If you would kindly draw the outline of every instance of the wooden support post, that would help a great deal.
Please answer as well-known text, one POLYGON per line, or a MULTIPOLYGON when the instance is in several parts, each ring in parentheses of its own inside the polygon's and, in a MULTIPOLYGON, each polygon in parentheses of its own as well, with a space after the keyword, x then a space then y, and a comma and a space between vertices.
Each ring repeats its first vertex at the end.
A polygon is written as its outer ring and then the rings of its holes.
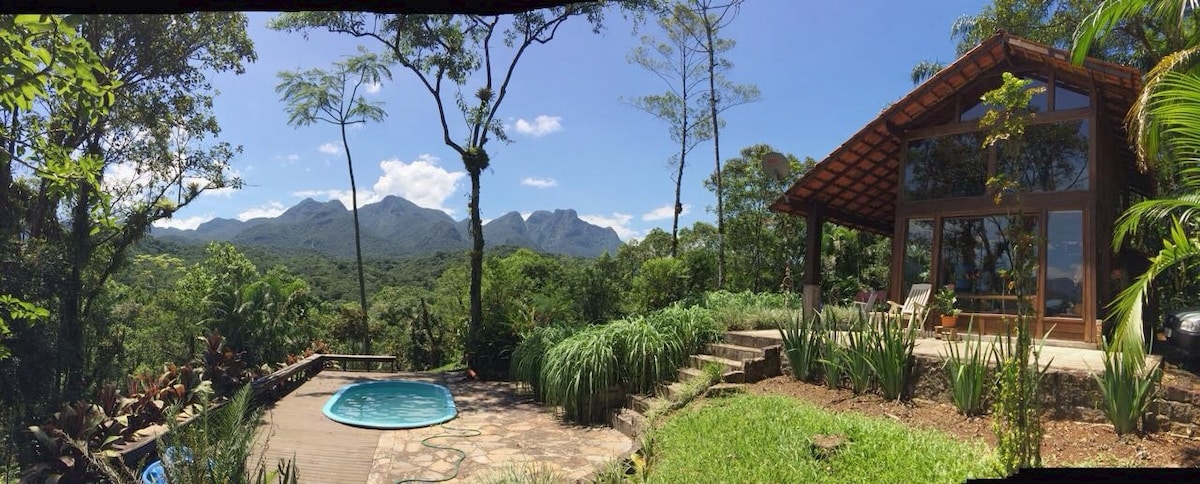
POLYGON ((816 310, 820 307, 821 261, 821 247, 823 219, 819 205, 809 210, 806 220, 806 248, 804 265, 802 303, 805 321, 811 321, 816 310))

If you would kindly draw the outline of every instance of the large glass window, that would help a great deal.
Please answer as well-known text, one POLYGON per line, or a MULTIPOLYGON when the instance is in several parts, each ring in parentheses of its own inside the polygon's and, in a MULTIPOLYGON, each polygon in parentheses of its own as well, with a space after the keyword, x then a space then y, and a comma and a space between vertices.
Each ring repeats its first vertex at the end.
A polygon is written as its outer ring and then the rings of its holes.
POLYGON ((1081 211, 1048 212, 1047 218, 1045 302, 1045 316, 1056 317, 1082 317, 1083 245, 1083 215, 1081 211))
POLYGON ((1088 124, 1086 120, 1074 120, 1062 122, 1027 126, 1023 141, 1004 141, 997 154, 999 171, 1015 176, 1025 190, 1036 192, 1068 191, 1085 190, 1089 189, 1088 162, 1089 147, 1088 124))
MULTIPOLYGON (((960 121, 964 121, 979 120, 990 109, 996 108, 994 106, 983 103, 980 96, 975 96, 970 103, 964 103, 969 106, 961 112, 960 121)), ((1047 91, 1043 91, 1034 95, 1030 102, 1030 107, 1033 111, 1040 112, 1048 111, 1049 105, 1047 91)), ((1046 87, 1046 81, 1033 77, 1024 77, 1032 81, 1028 86, 1029 88, 1046 87)), ((1000 87, 998 82, 988 90, 1000 87)), ((1059 103, 1056 100, 1056 107, 1059 103)))
POLYGON ((1055 92, 1055 99, 1054 106, 1055 110, 1062 110, 1075 109, 1087 107, 1090 103, 1090 98, 1088 95, 1072 89, 1061 83, 1056 83, 1055 92))
POLYGON ((974 196, 982 196, 985 192, 985 182, 987 174, 986 153, 982 147, 983 136, 979 131, 931 138, 912 140, 908 145, 905 174, 905 190, 909 200, 919 200, 974 196))
POLYGON ((908 221, 904 252, 904 270, 902 290, 906 291, 912 284, 929 282, 932 257, 933 253, 933 219, 914 219, 908 221))
MULTIPOLYGON (((1015 295, 1010 291, 1008 282, 1013 265, 1009 236, 1009 217, 1002 215, 950 218, 943 219, 938 284, 943 285, 952 285, 959 296, 959 307, 968 312, 1015 314, 1017 303, 1015 295)), ((1035 217, 1020 217, 1027 230, 1036 231, 1037 226, 1035 217)))

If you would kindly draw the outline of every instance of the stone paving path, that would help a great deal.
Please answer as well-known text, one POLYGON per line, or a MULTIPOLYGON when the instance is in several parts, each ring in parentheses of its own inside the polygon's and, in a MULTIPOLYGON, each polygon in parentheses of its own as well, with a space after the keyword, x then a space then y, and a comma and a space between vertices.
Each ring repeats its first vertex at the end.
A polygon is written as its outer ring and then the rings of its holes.
POLYGON ((467 381, 447 374, 413 373, 380 373, 324 371, 273 405, 264 416, 259 437, 269 437, 268 447, 260 451, 270 469, 278 459, 294 459, 299 466, 301 483, 368 483, 391 484, 406 478, 436 479, 452 475, 458 452, 424 447, 422 440, 435 434, 467 434, 438 426, 406 430, 381 430, 352 427, 332 421, 321 414, 321 408, 330 396, 343 385, 362 381, 401 379, 445 384, 454 396, 458 417, 444 424, 450 428, 478 430, 481 435, 469 437, 445 437, 431 440, 429 444, 455 447, 467 453, 454 483, 483 479, 511 466, 530 468, 536 466, 554 472, 556 476, 572 481, 586 477, 631 448, 633 443, 629 438, 607 426, 587 427, 570 425, 557 418, 552 409, 536 404, 526 395, 515 392, 512 383, 467 381))
POLYGON ((450 389, 459 412, 457 418, 445 424, 447 428, 437 426, 401 431, 389 431, 380 436, 368 483, 387 484, 412 478, 435 479, 453 474, 457 452, 430 448, 422 444, 422 439, 439 434, 463 435, 471 432, 450 429, 478 430, 481 435, 468 437, 449 436, 429 440, 431 445, 456 447, 467 454, 460 467, 458 477, 467 481, 487 478, 508 468, 531 469, 537 466, 572 481, 584 478, 620 456, 633 445, 629 438, 607 426, 588 427, 568 425, 559 419, 548 409, 533 402, 526 396, 517 394, 511 383, 470 381, 448 377, 442 382, 450 389))

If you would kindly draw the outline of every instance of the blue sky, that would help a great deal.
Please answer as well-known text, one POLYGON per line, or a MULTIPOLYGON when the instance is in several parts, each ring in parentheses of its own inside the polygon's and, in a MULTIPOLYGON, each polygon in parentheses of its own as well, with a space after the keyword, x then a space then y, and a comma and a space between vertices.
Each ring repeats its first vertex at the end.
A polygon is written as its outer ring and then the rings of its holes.
MULTIPOLYGON (((639 237, 655 227, 670 228, 673 185, 667 160, 676 149, 665 124, 620 100, 664 91, 666 86, 651 73, 625 60, 640 35, 656 33, 656 24, 643 25, 637 34, 617 15, 611 15, 605 32, 593 34, 583 20, 570 21, 550 44, 532 46, 522 59, 500 112, 514 143, 490 142, 491 168, 482 176, 481 214, 486 221, 512 211, 575 209, 586 221, 614 228, 623 240, 639 237)), ((784 0, 749 0, 723 35, 738 42, 726 57, 735 65, 729 76, 737 82, 756 84, 762 92, 761 101, 729 109, 721 136, 722 159, 735 156, 742 147, 767 142, 779 151, 820 160, 913 87, 908 77, 912 66, 923 59, 954 60, 954 43, 948 32, 957 16, 977 13, 986 2, 978 0, 819 2, 784 0)), ((158 225, 190 228, 216 217, 245 219, 276 215, 307 197, 322 201, 340 197, 348 201, 349 181, 337 126, 319 125, 297 129, 287 125, 284 107, 274 89, 279 71, 326 67, 362 45, 375 50, 375 45, 345 36, 314 33, 307 38, 265 28, 273 13, 249 13, 249 31, 259 57, 242 75, 215 74, 212 82, 219 92, 213 108, 222 126, 221 139, 244 148, 231 165, 247 184, 243 189, 210 192, 158 225)), ((349 138, 362 205, 393 194, 464 219, 470 183, 456 154, 443 145, 434 102, 412 74, 397 67, 393 80, 381 84, 369 97, 384 103, 388 119, 352 130, 349 138)), ((714 220, 715 197, 701 183, 713 170, 711 141, 694 149, 684 176, 682 199, 687 208, 680 225, 714 220)))

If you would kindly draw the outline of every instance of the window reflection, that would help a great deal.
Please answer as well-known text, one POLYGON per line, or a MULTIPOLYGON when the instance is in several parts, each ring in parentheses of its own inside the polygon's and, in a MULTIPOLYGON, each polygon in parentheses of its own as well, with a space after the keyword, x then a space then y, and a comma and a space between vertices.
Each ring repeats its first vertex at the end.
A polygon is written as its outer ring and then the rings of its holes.
POLYGON ((1074 120, 1065 122, 1027 126, 1023 141, 1007 141, 1002 144, 998 154, 999 170, 1004 173, 1015 175, 1023 188, 1029 191, 1040 192, 1088 190, 1089 186, 1088 166, 1089 141, 1087 120, 1074 120))
POLYGON ((1087 107, 1090 103, 1090 97, 1086 94, 1079 92, 1068 87, 1061 83, 1056 83, 1054 109, 1061 110, 1075 109, 1087 107))
MULTIPOLYGON (((950 218, 943 219, 938 284, 943 285, 953 285, 959 296, 959 307, 969 312, 1014 314, 1017 309, 1016 298, 1008 288, 1008 279, 1012 264, 1008 229, 1010 217, 1002 215, 950 218)), ((1021 217, 1027 230, 1037 231, 1036 219, 1032 217, 1021 217)))
POLYGON ((933 220, 929 219, 909 219, 904 252, 904 270, 902 291, 906 291, 912 284, 929 282, 930 278, 929 272, 931 266, 933 246, 933 220))
POLYGON ((1082 211, 1049 212, 1047 223, 1045 301, 1045 316, 1060 317, 1081 317, 1082 303, 1083 258, 1082 211))
POLYGON ((933 199, 983 195, 985 191, 986 163, 986 152, 982 148, 983 135, 978 132, 965 133, 910 141, 908 145, 905 173, 905 189, 909 200, 933 199))
MULTIPOLYGON (((964 121, 979 120, 990 109, 996 107, 982 102, 979 95, 970 100, 972 104, 961 113, 960 120, 964 121)), ((1048 96, 1047 91, 1043 91, 1034 95, 1031 100, 1030 107, 1034 112, 1044 112, 1049 110, 1048 96)), ((1022 78, 1033 81, 1026 87, 1030 88, 1043 87, 1047 85, 1045 80, 1030 76, 1022 76, 1022 78)), ((997 83, 988 90, 998 88, 1000 83, 997 83)), ((1059 104, 1056 99, 1056 106, 1059 104)))

